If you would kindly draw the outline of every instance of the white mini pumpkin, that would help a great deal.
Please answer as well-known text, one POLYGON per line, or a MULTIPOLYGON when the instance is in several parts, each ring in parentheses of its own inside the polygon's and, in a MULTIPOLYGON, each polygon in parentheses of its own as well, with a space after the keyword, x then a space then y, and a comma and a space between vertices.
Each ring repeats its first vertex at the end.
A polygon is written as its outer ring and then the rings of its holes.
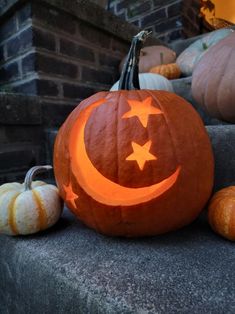
POLYGON ((11 183, 7 183, 0 186, 0 233, 11 235, 23 235, 35 233, 48 228, 55 224, 61 215, 63 202, 59 196, 57 187, 53 185, 40 181, 32 182, 34 176, 38 173, 53 168, 50 166, 35 166, 27 172, 24 183, 19 183, 15 182, 11 183))
MULTIPOLYGON (((167 79, 161 75, 150 73, 142 73, 140 74, 139 75, 139 79, 140 87, 141 89, 158 90, 164 90, 172 92, 174 92, 172 83, 167 79)), ((110 91, 116 91, 118 90, 119 82, 118 80, 111 88, 110 91)))

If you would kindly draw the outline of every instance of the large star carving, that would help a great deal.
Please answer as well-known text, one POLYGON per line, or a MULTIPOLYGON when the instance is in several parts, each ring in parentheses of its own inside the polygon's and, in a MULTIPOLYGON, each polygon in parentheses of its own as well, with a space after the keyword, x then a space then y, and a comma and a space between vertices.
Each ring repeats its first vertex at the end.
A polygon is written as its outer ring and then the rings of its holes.
POLYGON ((131 109, 122 116, 122 118, 130 118, 134 116, 137 116, 142 125, 146 128, 147 127, 148 119, 149 115, 158 114, 162 114, 162 111, 152 105, 152 97, 147 97, 146 99, 142 101, 134 100, 128 100, 128 104, 130 105, 131 109))
POLYGON ((73 206, 71 207, 76 207, 75 199, 79 198, 78 197, 73 191, 71 183, 69 182, 70 183, 66 186, 67 185, 63 185, 63 186, 65 193, 65 201, 68 203, 66 204, 73 206))
POLYGON ((137 163, 141 171, 142 170, 143 170, 146 161, 153 160, 157 160, 157 157, 150 153, 149 151, 152 143, 150 139, 148 142, 147 142, 142 146, 134 142, 132 142, 133 153, 129 155, 126 159, 127 160, 135 160, 137 163))

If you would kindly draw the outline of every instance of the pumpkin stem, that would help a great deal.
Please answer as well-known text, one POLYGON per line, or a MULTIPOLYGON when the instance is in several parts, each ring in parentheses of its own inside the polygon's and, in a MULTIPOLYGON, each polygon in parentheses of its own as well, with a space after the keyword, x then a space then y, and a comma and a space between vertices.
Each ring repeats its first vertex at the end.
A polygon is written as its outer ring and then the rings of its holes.
POLYGON ((121 76, 119 82, 119 90, 131 90, 140 89, 139 80, 139 66, 138 68, 140 52, 144 42, 151 32, 145 31, 143 30, 133 37, 128 55, 123 67, 121 74, 121 76))
POLYGON ((160 64, 163 65, 164 60, 163 56, 163 52, 160 52, 160 64))
POLYGON ((203 50, 207 50, 208 48, 207 44, 204 42, 202 44, 203 50))
POLYGON ((32 183, 33 179, 36 175, 36 174, 52 169, 53 167, 49 165, 45 165, 43 166, 35 166, 28 170, 28 172, 26 174, 24 182, 25 187, 25 191, 33 189, 32 188, 32 183))

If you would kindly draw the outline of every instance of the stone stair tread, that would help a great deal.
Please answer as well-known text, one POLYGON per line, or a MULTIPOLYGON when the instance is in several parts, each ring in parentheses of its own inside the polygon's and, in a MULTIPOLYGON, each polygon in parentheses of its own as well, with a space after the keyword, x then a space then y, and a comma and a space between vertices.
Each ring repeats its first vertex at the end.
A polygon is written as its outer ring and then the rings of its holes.
POLYGON ((1 256, 5 257, 0 261, 0 313, 95 313, 122 314, 129 313, 209 313, 235 313, 235 283, 231 276, 234 272, 235 249, 233 243, 218 236, 211 230, 203 215, 190 225, 178 231, 163 235, 149 238, 133 239, 112 238, 101 235, 87 228, 65 209, 61 219, 56 225, 47 231, 34 235, 23 237, 14 237, 0 236, 1 256), (8 311, 5 310, 8 303, 8 311))

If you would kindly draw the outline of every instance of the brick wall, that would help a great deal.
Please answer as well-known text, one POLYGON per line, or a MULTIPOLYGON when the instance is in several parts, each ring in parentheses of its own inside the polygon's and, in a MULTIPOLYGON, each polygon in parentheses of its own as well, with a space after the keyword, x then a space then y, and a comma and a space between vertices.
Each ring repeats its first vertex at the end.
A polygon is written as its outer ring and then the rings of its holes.
POLYGON ((33 50, 32 43, 32 30, 30 16, 30 8, 26 7, 16 12, 9 18, 5 18, 1 21, 0 30, 0 85, 0 90, 12 91, 13 89, 14 82, 26 80, 27 81, 28 77, 28 73, 23 72, 22 65, 22 60, 33 50))
MULTIPOLYGON (((129 48, 130 34, 123 39, 76 17, 58 7, 50 5, 50 1, 18 1, 23 4, 1 21, 0 42, 0 90, 41 96, 45 100, 42 102, 43 120, 44 124, 48 125, 59 126, 78 102, 96 92, 109 89, 112 84, 118 79, 118 65, 129 48)), ((138 31, 133 26, 132 35, 138 31)))
POLYGON ((7 94, 0 94, 0 113, 1 111, 0 120, 0 184, 16 180, 22 181, 28 169, 36 164, 44 163, 46 159, 46 155, 44 141, 44 134, 42 126, 42 116, 40 100, 37 97, 7 94))
POLYGON ((195 36, 203 32, 202 25, 199 14, 200 8, 200 0, 125 0, 109 0, 107 8, 122 19, 134 24, 141 28, 150 29, 156 37, 167 43, 180 39, 195 36))
POLYGON ((182 37, 182 25, 181 10, 182 0, 116 0, 110 0, 109 3, 109 9, 115 14, 121 18, 142 28, 151 30, 156 37, 165 42, 170 42, 178 39, 182 37))

